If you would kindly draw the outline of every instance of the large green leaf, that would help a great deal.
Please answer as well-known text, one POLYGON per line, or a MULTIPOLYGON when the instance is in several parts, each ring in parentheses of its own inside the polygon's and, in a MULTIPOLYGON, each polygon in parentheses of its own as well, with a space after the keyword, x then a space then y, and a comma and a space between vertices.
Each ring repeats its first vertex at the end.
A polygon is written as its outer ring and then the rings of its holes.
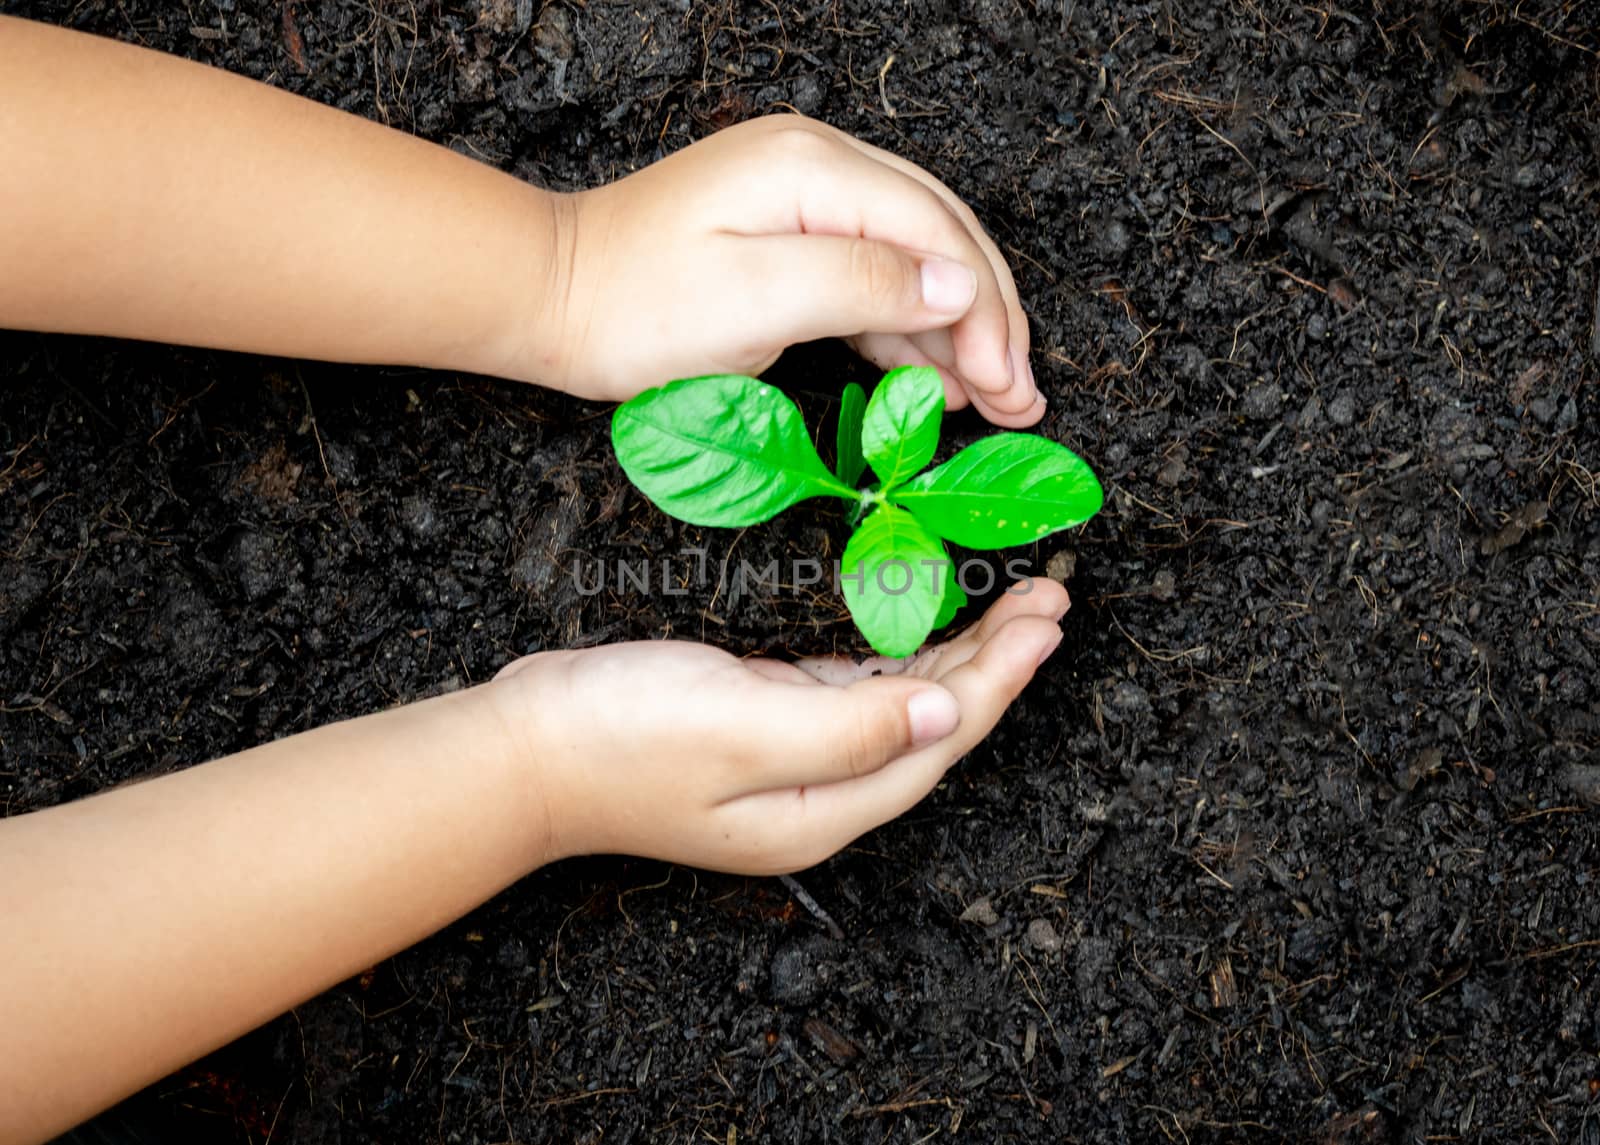
POLYGON ((926 528, 953 543, 973 549, 996 549, 1031 542, 1056 531, 1079 525, 1099 511, 1104 500, 1100 483, 1086 463, 1063 446, 1036 435, 1003 432, 978 441, 938 467, 889 492, 889 500, 911 511, 926 528))
POLYGON ((932 631, 944 592, 945 572, 937 564, 948 560, 944 546, 907 512, 885 504, 870 514, 847 543, 841 563, 841 584, 849 610, 869 644, 881 655, 898 658, 916 653, 932 631))
POLYGON ((913 476, 929 463, 937 446, 944 403, 943 384, 936 368, 907 366, 890 371, 877 385, 865 410, 862 432, 862 446, 866 458, 879 478, 883 489, 887 490, 913 476))
POLYGON ((677 381, 641 394, 615 409, 612 424, 613 448, 626 475, 653 503, 670 515, 696 525, 733 527, 763 522, 802 499, 830 493, 854 501, 858 493, 837 480, 825 467, 808 437, 799 409, 777 389, 753 378, 736 375, 718 375, 677 381))
POLYGON ((858 485, 866 464, 862 449, 862 430, 866 396, 861 386, 852 382, 843 391, 837 425, 835 473, 844 484, 854 487, 858 485))

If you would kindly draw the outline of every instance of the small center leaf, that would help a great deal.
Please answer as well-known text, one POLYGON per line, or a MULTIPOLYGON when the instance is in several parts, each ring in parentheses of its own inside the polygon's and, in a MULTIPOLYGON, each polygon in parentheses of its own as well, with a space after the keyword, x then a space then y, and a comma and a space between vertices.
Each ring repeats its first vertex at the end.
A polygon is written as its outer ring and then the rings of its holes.
POLYGON ((907 366, 890 371, 877 385, 865 410, 862 431, 863 451, 886 492, 914 475, 930 462, 937 446, 944 403, 943 384, 936 368, 907 366))
POLYGON ((867 396, 861 386, 852 381, 843 391, 836 433, 836 474, 843 483, 853 487, 858 485, 866 464, 862 448, 862 428, 867 396))

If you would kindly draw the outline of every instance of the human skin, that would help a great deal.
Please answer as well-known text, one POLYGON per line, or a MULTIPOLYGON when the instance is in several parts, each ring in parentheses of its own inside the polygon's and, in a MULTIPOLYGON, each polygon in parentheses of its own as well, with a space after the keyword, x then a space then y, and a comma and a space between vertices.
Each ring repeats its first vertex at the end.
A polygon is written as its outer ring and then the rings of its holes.
POLYGON ((935 364, 945 376, 951 409, 974 401, 989 420, 1012 427, 1036 423, 1044 409, 1027 363, 1028 329, 1009 270, 970 210, 926 171, 800 116, 767 117, 719 133, 615 184, 576 194, 548 193, 451 151, 237 76, 114 42, 0 16, 0 321, 13 327, 140 338, 339 361, 378 362, 467 370, 552 386, 587 398, 620 399, 690 372, 758 372, 794 341, 842 335, 880 365, 935 364))
POLYGON ((654 641, 524 657, 485 685, 275 741, 233 756, 0 823, 0 1095, 0 1143, 39 1142, 440 928, 541 865, 571 855, 624 852, 710 869, 758 874, 804 869, 917 803, 994 725, 1059 641, 1068 596, 1058 584, 1040 580, 1001 598, 973 628, 912 660, 901 675, 864 675, 875 667, 830 660, 799 665, 736 657, 692 642, 654 641))
MULTIPOLYGON (((553 196, 439 148, 225 74, 123 46, 0 17, 0 326, 136 337, 345 361, 395 362, 487 373, 615 399, 667 377, 716 370, 758 371, 793 340, 841 334, 878 362, 939 364, 954 406, 970 401, 999 425, 1030 425, 1042 411, 1026 361, 1027 328, 1004 262, 969 212, 927 174, 809 120, 766 120, 728 130, 606 189, 553 196)), ((477 688, 309 732, 65 806, 0 820, 0 1145, 42 1140, 442 926, 542 864, 567 856, 618 851, 719 870, 765 873, 808 867, 915 803, 989 730, 1059 641, 1066 591, 1043 580, 1002 598, 973 629, 884 675, 841 661, 786 665, 666 640, 525 657, 477 688)))

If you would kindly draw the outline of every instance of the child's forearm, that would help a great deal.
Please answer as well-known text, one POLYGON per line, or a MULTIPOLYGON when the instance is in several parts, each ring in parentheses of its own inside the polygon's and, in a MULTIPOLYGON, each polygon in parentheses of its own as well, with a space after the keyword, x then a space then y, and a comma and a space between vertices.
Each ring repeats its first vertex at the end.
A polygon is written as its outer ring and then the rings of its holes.
POLYGON ((343 361, 364 361, 500 372, 520 352, 559 275, 555 234, 563 200, 442 148, 227 73, 94 37, 0 17, 0 326, 133 337, 343 361))
POLYGON ((988 732, 1057 643, 1068 599, 1061 586, 1039 580, 1025 593, 1006 593, 974 626, 889 674, 881 662, 786 665, 666 639, 523 657, 484 686, 279 741, 227 759, 46 811, 0 820, 0 1145, 40 1142, 130 1091, 433 931, 545 861, 568 855, 615 851, 721 870, 766 873, 809 867, 915 803, 988 732))
POLYGON ((709 373, 759 373, 795 342, 842 335, 881 366, 935 365, 945 379, 947 409, 972 403, 993 423, 1015 428, 1038 422, 1045 407, 1029 366, 1029 328, 1005 260, 969 208, 925 170, 802 116, 771 116, 716 133, 606 188, 549 194, 445 149, 235 76, 112 42, 0 17, 0 325, 160 340, 328 359, 464 369, 553 386, 584 397, 622 400, 670 378, 709 373))
POLYGON ((497 710, 489 689, 480 688, 275 742, 224 760, 0 824, 0 1144, 41 1140, 438 928, 549 858, 543 796, 518 733, 497 710))

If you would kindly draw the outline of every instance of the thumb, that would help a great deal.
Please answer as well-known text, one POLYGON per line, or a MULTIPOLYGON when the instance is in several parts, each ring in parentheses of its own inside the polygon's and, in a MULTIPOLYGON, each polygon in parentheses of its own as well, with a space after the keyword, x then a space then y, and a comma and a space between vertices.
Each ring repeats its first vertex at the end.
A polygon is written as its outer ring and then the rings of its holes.
POLYGON ((923 679, 884 676, 861 680, 843 688, 811 682, 764 683, 761 701, 745 708, 748 725, 762 728, 761 737, 775 749, 771 763, 751 778, 751 791, 830 784, 870 774, 902 755, 951 735, 961 722, 960 705, 952 692, 923 679))
POLYGON ((760 325, 779 325, 768 332, 792 342, 873 332, 916 333, 952 325, 972 307, 979 286, 976 273, 961 262, 870 239, 811 234, 744 238, 760 265, 744 280, 760 285, 747 296, 760 325))

